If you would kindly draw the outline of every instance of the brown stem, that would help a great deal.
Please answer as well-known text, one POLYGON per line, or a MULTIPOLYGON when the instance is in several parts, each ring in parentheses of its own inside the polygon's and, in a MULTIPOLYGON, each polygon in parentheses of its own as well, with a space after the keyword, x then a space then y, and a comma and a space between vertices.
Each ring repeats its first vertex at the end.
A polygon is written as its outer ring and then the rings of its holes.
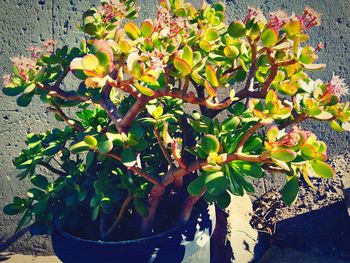
POLYGON ((205 193, 205 189, 203 189, 201 193, 199 195, 195 196, 188 196, 183 206, 181 215, 179 219, 178 224, 182 224, 187 222, 188 221, 190 217, 194 206, 201 198, 204 194, 205 193))
POLYGON ((60 176, 63 176, 64 177, 68 175, 66 172, 59 170, 55 168, 48 163, 43 161, 39 162, 37 164, 42 166, 46 168, 48 170, 60 176))
POLYGON ((160 185, 154 185, 152 189, 149 197, 148 204, 149 204, 147 217, 143 219, 141 233, 143 237, 147 236, 151 234, 157 209, 161 198, 164 192, 164 187, 160 185))
POLYGON ((267 54, 270 61, 271 65, 270 73, 268 77, 264 83, 262 89, 262 94, 266 95, 268 91, 278 72, 278 66, 275 60, 272 55, 272 53, 270 49, 267 49, 267 54))
POLYGON ((120 126, 120 122, 122 118, 122 117, 117 108, 111 100, 110 97, 111 89, 112 87, 111 86, 107 84, 102 90, 100 102, 101 107, 103 107, 110 118, 113 122, 118 131, 121 133, 124 131, 120 126))
POLYGON ((265 125, 260 122, 258 122, 247 131, 242 138, 237 146, 236 151, 238 153, 242 153, 242 152, 244 145, 253 134, 259 129, 265 125))
POLYGON ((307 119, 308 117, 306 113, 301 113, 303 114, 298 115, 293 119, 285 122, 278 126, 279 129, 283 129, 286 128, 291 125, 295 125, 307 119))
POLYGON ((61 117, 65 122, 76 130, 79 131, 84 131, 85 129, 78 123, 67 116, 58 105, 56 105, 53 103, 52 102, 53 108, 49 108, 49 110, 55 113, 61 117))
POLYGON ((104 233, 103 239, 105 239, 114 231, 115 227, 119 224, 125 213, 129 204, 132 200, 134 197, 131 195, 129 195, 124 201, 119 211, 119 213, 111 227, 108 230, 105 234, 104 233))
POLYGON ((90 98, 86 96, 80 95, 75 92, 70 92, 64 91, 57 87, 53 86, 46 86, 40 83, 36 83, 37 87, 40 89, 47 91, 49 96, 56 97, 61 98, 61 99, 69 101, 90 101, 90 98))
POLYGON ((56 81, 54 85, 55 88, 59 88, 65 78, 70 71, 70 68, 68 67, 66 68, 65 68, 61 75, 56 81))
POLYGON ((254 42, 250 40, 252 39, 248 38, 249 43, 251 47, 252 55, 252 64, 250 68, 245 88, 246 91, 252 91, 252 88, 254 84, 254 80, 257 68, 257 47, 255 42, 254 42))
POLYGON ((141 112, 148 102, 153 97, 149 97, 141 96, 131 107, 122 119, 119 124, 120 129, 125 132, 127 132, 130 127, 132 123, 140 112, 141 112))

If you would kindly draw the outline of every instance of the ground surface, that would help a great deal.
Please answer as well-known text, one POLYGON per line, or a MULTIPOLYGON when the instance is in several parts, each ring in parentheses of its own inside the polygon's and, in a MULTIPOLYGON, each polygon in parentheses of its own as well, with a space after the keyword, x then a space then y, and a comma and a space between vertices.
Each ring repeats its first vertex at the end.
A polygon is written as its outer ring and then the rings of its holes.
POLYGON ((297 202, 291 207, 284 206, 280 198, 279 192, 275 190, 271 190, 259 199, 254 202, 255 212, 251 223, 259 230, 273 233, 271 243, 273 247, 266 252, 260 263, 269 262, 275 263, 280 262, 306 262, 350 262, 350 219, 346 209, 341 181, 341 178, 345 176, 350 177, 349 154, 334 158, 330 161, 337 172, 337 176, 329 180, 311 179, 317 189, 311 189, 305 182, 301 182, 299 198, 297 202))

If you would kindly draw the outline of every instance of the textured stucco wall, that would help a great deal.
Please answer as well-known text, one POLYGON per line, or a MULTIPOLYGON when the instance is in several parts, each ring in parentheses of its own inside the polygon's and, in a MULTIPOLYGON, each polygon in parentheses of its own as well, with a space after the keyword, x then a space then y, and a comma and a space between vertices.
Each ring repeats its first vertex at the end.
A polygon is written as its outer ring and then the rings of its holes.
MULTIPOLYGON (((76 44, 81 35, 75 28, 75 23, 80 19, 81 13, 93 4, 97 4, 99 0, 0 0, 0 75, 10 70, 10 62, 9 58, 21 54, 25 55, 25 48, 33 44, 37 44, 46 39, 53 38, 57 40, 59 45, 65 43, 76 44)), ((321 27, 313 30, 311 43, 315 45, 320 41, 326 42, 326 49, 320 53, 320 60, 328 64, 328 68, 322 72, 314 75, 329 79, 333 72, 344 76, 350 84, 350 0, 344 0, 258 0, 227 0, 228 8, 227 12, 228 20, 245 17, 248 5, 262 8, 265 12, 281 9, 289 11, 301 12, 305 6, 311 6, 323 14, 323 22, 321 27)), ((19 152, 24 145, 25 134, 29 132, 39 132, 56 125, 51 115, 47 115, 45 108, 36 103, 25 109, 17 107, 14 99, 6 97, 0 93, 0 146, 0 208, 9 201, 13 194, 22 192, 25 187, 24 182, 19 184, 15 177, 16 172, 11 161, 19 152)), ((332 131, 325 125, 317 123, 308 123, 309 127, 316 130, 317 134, 328 143, 331 155, 336 155, 348 152, 350 148, 349 134, 338 134, 332 131)), ((34 253, 50 253, 50 247, 46 239, 40 238, 30 239, 28 236, 11 249, 15 251, 34 253)), ((15 227, 15 219, 7 217, 0 212, 0 242, 10 236, 15 227)), ((152 16, 155 14, 157 0, 138 1, 142 7, 141 18, 152 16)), ((194 1, 198 6, 200 1, 194 1)))

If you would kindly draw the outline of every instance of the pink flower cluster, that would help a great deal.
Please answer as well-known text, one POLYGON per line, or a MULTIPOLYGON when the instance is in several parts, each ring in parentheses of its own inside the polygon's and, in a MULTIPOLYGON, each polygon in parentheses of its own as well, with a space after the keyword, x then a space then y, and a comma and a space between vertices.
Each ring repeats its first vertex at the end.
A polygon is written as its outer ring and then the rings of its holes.
POLYGON ((274 29, 274 30, 278 32, 285 23, 289 18, 287 13, 286 12, 282 10, 279 10, 275 12, 272 12, 268 15, 270 15, 270 21, 267 26, 274 29))
POLYGON ((35 59, 40 57, 41 56, 45 53, 47 53, 51 54, 54 52, 54 48, 56 44, 56 41, 51 39, 50 39, 43 42, 41 47, 34 46, 27 48, 27 51, 31 52, 31 57, 35 59))
POLYGON ((334 75, 333 76, 329 83, 327 85, 325 94, 333 94, 339 97, 349 95, 349 92, 348 87, 344 80, 337 75, 332 74, 334 75))
POLYGON ((25 80, 27 79, 27 75, 30 70, 35 69, 36 65, 36 59, 32 58, 24 57, 13 57, 15 58, 11 58, 11 60, 18 71, 21 77, 25 80))
POLYGON ((262 10, 260 9, 256 9, 252 7, 249 6, 248 9, 248 14, 244 20, 244 23, 247 23, 249 20, 254 19, 256 23, 257 22, 264 22, 266 19, 263 14, 262 10))
POLYGON ((103 22, 105 23, 109 23, 112 19, 117 18, 119 19, 124 17, 126 12, 127 12, 125 5, 122 3, 118 3, 115 1, 110 1, 110 3, 109 4, 105 4, 97 8, 97 10, 103 18, 103 22))
POLYGON ((305 7, 303 15, 300 19, 303 25, 303 29, 306 30, 314 26, 319 26, 321 23, 321 14, 309 7, 305 7))
POLYGON ((172 16, 169 10, 161 6, 159 6, 157 12, 157 16, 155 20, 154 21, 154 31, 159 32, 163 36, 167 35, 170 39, 171 38, 175 37, 180 31, 186 29, 187 27, 185 20, 181 18, 172 16))

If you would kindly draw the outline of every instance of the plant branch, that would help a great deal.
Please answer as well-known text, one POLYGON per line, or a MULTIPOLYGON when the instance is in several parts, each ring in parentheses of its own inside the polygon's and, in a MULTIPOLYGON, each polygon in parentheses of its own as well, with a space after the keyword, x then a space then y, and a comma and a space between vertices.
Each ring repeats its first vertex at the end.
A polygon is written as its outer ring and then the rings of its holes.
POLYGON ((0 253, 5 251, 7 249, 17 241, 29 231, 30 227, 31 226, 26 226, 28 227, 23 228, 17 232, 9 238, 4 242, 0 244, 0 253))
POLYGON ((124 132, 124 131, 120 126, 120 122, 122 118, 122 117, 117 108, 111 100, 110 97, 111 89, 112 87, 108 84, 103 87, 101 95, 100 104, 105 110, 106 112, 113 122, 115 126, 120 133, 124 132))
POLYGON ((112 225, 103 236, 103 239, 106 239, 114 230, 117 225, 118 227, 118 225, 122 219, 126 211, 129 204, 133 199, 134 198, 132 194, 131 196, 130 193, 127 198, 124 201, 114 222, 112 225))
POLYGON ((272 56, 272 53, 270 49, 267 49, 267 55, 271 64, 271 66, 270 73, 263 85, 262 90, 262 94, 266 95, 273 81, 277 75, 278 71, 278 65, 275 60, 272 56))
MULTIPOLYGON (((128 169, 134 173, 139 175, 146 179, 148 181, 154 184, 155 185, 160 185, 160 182, 155 178, 151 175, 144 171, 140 168, 136 166, 131 166, 133 167, 127 167, 127 169, 128 169)), ((121 156, 115 153, 108 153, 105 155, 121 162, 121 156)))
POLYGON ((62 110, 59 106, 53 103, 52 102, 53 108, 49 106, 49 110, 55 113, 61 117, 65 122, 76 130, 79 131, 84 131, 85 129, 78 123, 74 120, 68 117, 62 110))
POLYGON ((61 98, 61 99, 69 101, 90 101, 90 98, 86 96, 77 94, 76 92, 70 92, 64 91, 61 89, 57 87, 53 86, 46 86, 40 83, 38 83, 36 84, 39 89, 47 91, 49 96, 61 98))
POLYGON ((187 222, 188 221, 190 217, 194 206, 201 198, 204 194, 206 190, 207 189, 203 189, 199 195, 195 196, 188 196, 184 203, 183 207, 181 212, 182 212, 178 222, 178 224, 182 224, 187 222))
POLYGON ((64 177, 68 175, 66 172, 59 170, 55 168, 48 163, 43 161, 39 162, 37 164, 42 166, 46 168, 48 170, 60 176, 63 176, 64 177))

